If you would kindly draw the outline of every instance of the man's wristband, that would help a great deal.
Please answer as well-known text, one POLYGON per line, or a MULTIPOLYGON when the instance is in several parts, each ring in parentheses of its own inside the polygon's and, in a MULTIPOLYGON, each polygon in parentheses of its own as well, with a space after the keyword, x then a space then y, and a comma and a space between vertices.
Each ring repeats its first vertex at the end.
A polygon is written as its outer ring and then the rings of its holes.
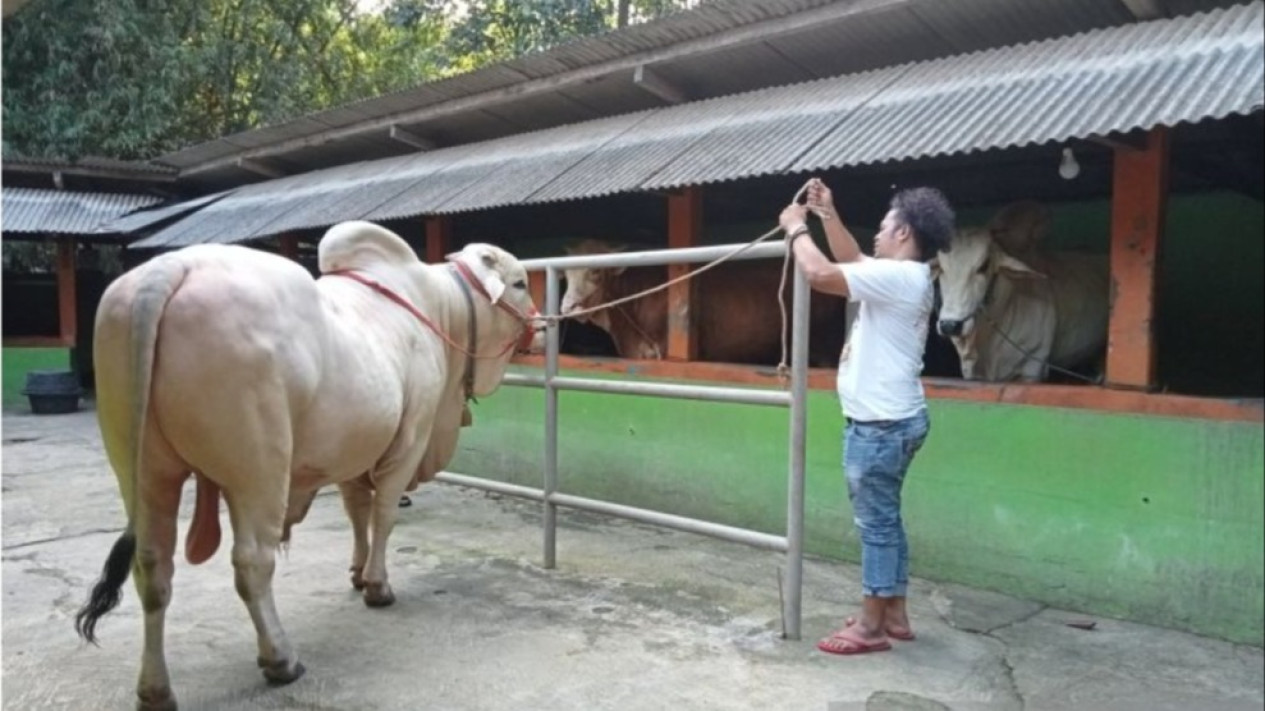
POLYGON ((801 225, 787 234, 787 243, 792 244, 797 237, 810 234, 810 228, 806 225, 801 225))

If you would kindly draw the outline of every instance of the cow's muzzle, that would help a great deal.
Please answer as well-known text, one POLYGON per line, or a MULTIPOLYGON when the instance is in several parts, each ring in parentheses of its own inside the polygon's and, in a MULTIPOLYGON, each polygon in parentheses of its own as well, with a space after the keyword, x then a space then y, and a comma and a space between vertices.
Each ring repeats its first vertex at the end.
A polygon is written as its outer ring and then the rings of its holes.
POLYGON ((948 319, 942 319, 937 322, 937 331, 941 336, 950 337, 958 337, 968 335, 969 331, 969 327, 971 319, 962 320, 948 319))
POLYGON ((580 303, 569 303, 564 302, 560 307, 560 315, 574 321, 581 323, 588 323, 591 319, 591 314, 586 312, 577 314, 577 312, 583 312, 586 307, 580 303))

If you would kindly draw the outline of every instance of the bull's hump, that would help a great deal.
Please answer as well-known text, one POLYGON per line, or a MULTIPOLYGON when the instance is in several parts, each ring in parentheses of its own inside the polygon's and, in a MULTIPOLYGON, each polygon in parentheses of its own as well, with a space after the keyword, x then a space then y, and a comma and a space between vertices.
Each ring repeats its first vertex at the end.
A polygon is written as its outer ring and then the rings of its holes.
POLYGON ((322 273, 350 269, 366 269, 378 266, 396 266, 418 262, 415 252, 403 239, 393 232, 377 224, 361 221, 348 221, 333 226, 323 236, 318 247, 318 266, 322 273))

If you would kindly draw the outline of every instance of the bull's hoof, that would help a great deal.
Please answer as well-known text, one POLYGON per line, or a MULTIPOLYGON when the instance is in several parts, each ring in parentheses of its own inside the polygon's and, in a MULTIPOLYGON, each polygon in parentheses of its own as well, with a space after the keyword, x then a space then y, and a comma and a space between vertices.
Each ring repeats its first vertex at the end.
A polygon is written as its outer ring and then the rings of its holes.
POLYGON ((364 602, 368 607, 377 608, 391 606, 395 601, 395 597, 389 583, 384 582, 382 583, 367 583, 364 590, 364 602))
POLYGON ((257 664, 262 670, 263 675, 270 684, 277 685, 283 685, 291 683, 302 677, 306 670, 302 663, 296 660, 292 663, 284 661, 271 662, 262 658, 257 658, 257 664))
POLYGON ((358 591, 363 591, 366 586, 366 582, 363 577, 363 569, 359 568, 353 567, 349 569, 351 573, 351 583, 354 589, 358 591))
POLYGON ((177 704, 175 698, 170 689, 138 691, 137 711, 177 711, 177 704))

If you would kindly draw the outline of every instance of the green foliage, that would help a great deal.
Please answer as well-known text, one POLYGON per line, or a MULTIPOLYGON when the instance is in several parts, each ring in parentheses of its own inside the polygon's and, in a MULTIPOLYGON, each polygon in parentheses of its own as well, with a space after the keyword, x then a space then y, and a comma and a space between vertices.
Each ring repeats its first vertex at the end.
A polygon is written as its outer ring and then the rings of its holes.
POLYGON ((405 26, 391 24, 379 16, 358 14, 355 0, 36 0, 3 24, 5 154, 73 159, 87 154, 124 158, 147 158, 191 144, 426 81, 437 74, 434 51, 442 37, 442 17, 405 26))
POLYGON ((577 37, 597 34, 610 28, 611 4, 600 0, 537 0, 533 2, 520 2, 516 0, 473 0, 466 4, 468 15, 453 27, 448 44, 448 54, 456 67, 473 67, 493 61, 508 59, 577 37))
POLYGON ((407 87, 614 28, 625 15, 632 22, 645 21, 693 4, 692 0, 386 0, 370 10, 364 0, 33 0, 3 23, 3 110, 5 155, 72 159, 93 154, 126 159, 148 159, 189 145, 407 87))

